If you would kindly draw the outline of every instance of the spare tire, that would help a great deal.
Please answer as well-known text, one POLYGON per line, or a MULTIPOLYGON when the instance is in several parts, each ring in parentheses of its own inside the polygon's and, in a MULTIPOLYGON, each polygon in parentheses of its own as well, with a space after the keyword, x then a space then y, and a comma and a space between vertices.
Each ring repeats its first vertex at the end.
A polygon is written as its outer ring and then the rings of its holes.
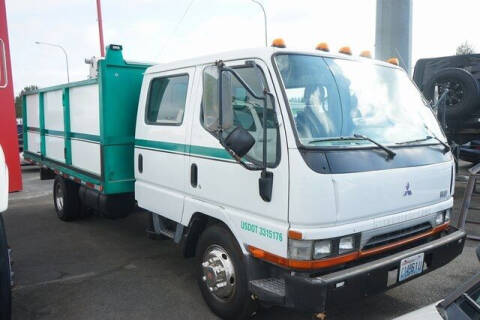
POLYGON ((439 71, 428 81, 424 87, 424 95, 427 99, 432 100, 434 95, 435 86, 438 86, 438 92, 439 98, 446 88, 450 89, 445 101, 446 105, 446 118, 458 118, 472 113, 480 106, 480 91, 478 83, 472 75, 466 70, 458 68, 448 68, 439 71))

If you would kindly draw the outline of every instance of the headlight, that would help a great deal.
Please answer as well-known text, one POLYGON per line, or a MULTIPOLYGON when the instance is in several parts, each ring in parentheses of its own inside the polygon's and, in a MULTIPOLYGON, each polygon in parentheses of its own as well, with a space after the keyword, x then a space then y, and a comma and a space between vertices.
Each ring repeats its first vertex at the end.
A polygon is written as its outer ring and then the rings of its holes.
POLYGON ((339 244, 339 254, 343 254, 353 250, 354 248, 354 238, 351 234, 350 236, 347 236, 340 239, 339 244))
POLYGON ((445 217, 444 221, 446 222, 450 221, 451 211, 451 209, 447 209, 445 213, 445 217))
POLYGON ((435 218, 435 223, 437 226, 442 224, 444 221, 444 213, 442 212, 439 213, 438 212, 435 218))
POLYGON ((288 244, 289 259, 300 260, 311 260, 312 256, 312 253, 313 241, 309 240, 297 240, 289 239, 288 244))
POLYGON ((313 258, 316 259, 320 259, 328 256, 331 255, 332 251, 332 241, 330 240, 319 240, 321 241, 316 241, 314 247, 314 253, 313 258))
POLYGON ((303 240, 288 238, 288 259, 303 261, 326 259, 345 254, 358 250, 359 238, 359 234, 353 234, 345 236, 327 239, 315 240, 303 240))

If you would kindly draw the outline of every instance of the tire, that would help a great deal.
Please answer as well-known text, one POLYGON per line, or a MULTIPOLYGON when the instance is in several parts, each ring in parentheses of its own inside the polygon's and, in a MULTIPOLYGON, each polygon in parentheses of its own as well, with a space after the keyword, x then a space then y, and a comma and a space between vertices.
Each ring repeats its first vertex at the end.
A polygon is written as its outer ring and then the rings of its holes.
POLYGON ((79 197, 78 192, 79 186, 75 183, 71 181, 67 180, 60 176, 56 176, 53 187, 53 200, 57 216, 60 220, 65 221, 71 221, 82 217, 82 208, 79 197))
POLYGON ((215 314, 224 319, 248 319, 254 314, 257 308, 256 302, 251 299, 251 295, 248 289, 248 281, 243 254, 238 244, 229 230, 219 224, 208 227, 201 235, 197 247, 197 280, 203 297, 209 307, 215 314), (218 280, 222 282, 226 279, 230 284, 215 291, 210 290, 216 282, 216 277, 210 268, 219 266, 225 270, 229 270, 223 274, 227 276, 218 280), (217 262, 213 263, 209 258, 217 257, 217 262), (229 267, 231 263, 233 270, 229 267), (209 266, 204 266, 205 262, 209 266))
POLYGON ((0 213, 0 320, 10 320, 11 316, 11 301, 10 266, 9 261, 8 248, 4 226, 3 218, 0 213))
POLYGON ((424 95, 428 100, 432 100, 434 95, 435 86, 439 85, 439 90, 438 94, 440 98, 446 86, 450 90, 446 98, 446 119, 452 118, 450 119, 458 118, 469 115, 475 111, 480 105, 480 91, 478 83, 468 71, 458 68, 447 68, 436 73, 432 78, 425 86, 424 95))

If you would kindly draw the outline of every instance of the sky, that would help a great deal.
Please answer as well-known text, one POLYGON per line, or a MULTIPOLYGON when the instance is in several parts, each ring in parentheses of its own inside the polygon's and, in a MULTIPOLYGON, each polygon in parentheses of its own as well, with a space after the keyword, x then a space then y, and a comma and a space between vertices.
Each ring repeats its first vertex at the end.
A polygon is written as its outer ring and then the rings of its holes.
MULTIPOLYGON (((124 57, 128 60, 161 63, 229 50, 265 46, 263 14, 259 6, 250 0, 102 0, 105 45, 112 43, 123 45, 124 57)), ((63 45, 68 54, 71 81, 87 79, 88 67, 84 62, 85 58, 100 55, 96 7, 96 0, 6 0, 14 87, 15 95, 28 84, 44 87, 66 82, 65 57, 60 49, 43 45, 36 45, 35 40, 63 45)), ((318 42, 327 41, 332 51, 344 45, 350 45, 354 55, 365 49, 374 52, 376 0, 259 0, 264 4, 268 19, 268 44, 276 37, 282 37, 289 48, 313 49, 318 42)), ((480 53, 479 20, 480 0, 413 0, 412 67, 418 58, 453 55, 457 46, 466 40, 480 53)))

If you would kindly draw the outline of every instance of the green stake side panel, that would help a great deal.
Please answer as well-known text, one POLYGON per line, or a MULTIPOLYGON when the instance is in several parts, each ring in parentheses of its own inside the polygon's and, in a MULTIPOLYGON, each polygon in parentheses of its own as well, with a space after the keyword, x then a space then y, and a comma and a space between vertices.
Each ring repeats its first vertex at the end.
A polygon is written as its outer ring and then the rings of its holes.
POLYGON ((145 69, 151 65, 126 62, 123 58, 121 46, 107 46, 106 58, 98 61, 98 78, 43 88, 27 94, 23 97, 23 125, 25 158, 78 179, 93 184, 105 194, 134 192, 134 144, 136 116, 139 95, 145 69), (75 132, 72 128, 74 120, 78 129, 78 118, 74 119, 71 111, 74 105, 77 115, 82 106, 78 103, 85 98, 78 96, 78 87, 84 87, 94 93, 98 89, 98 120, 98 133, 75 132), (77 144, 81 144, 98 151, 80 154, 77 148, 76 158, 86 162, 93 158, 96 170, 87 170, 74 165, 76 156, 72 152, 72 140, 77 144), (77 96, 72 94, 72 90, 76 90, 77 96))
POLYGON ((150 65, 126 64, 120 51, 108 50, 107 59, 99 62, 100 99, 102 107, 100 113, 100 123, 103 164, 102 173, 107 184, 105 188, 107 193, 134 192, 134 146, 135 128, 138 102, 144 71, 150 65))

